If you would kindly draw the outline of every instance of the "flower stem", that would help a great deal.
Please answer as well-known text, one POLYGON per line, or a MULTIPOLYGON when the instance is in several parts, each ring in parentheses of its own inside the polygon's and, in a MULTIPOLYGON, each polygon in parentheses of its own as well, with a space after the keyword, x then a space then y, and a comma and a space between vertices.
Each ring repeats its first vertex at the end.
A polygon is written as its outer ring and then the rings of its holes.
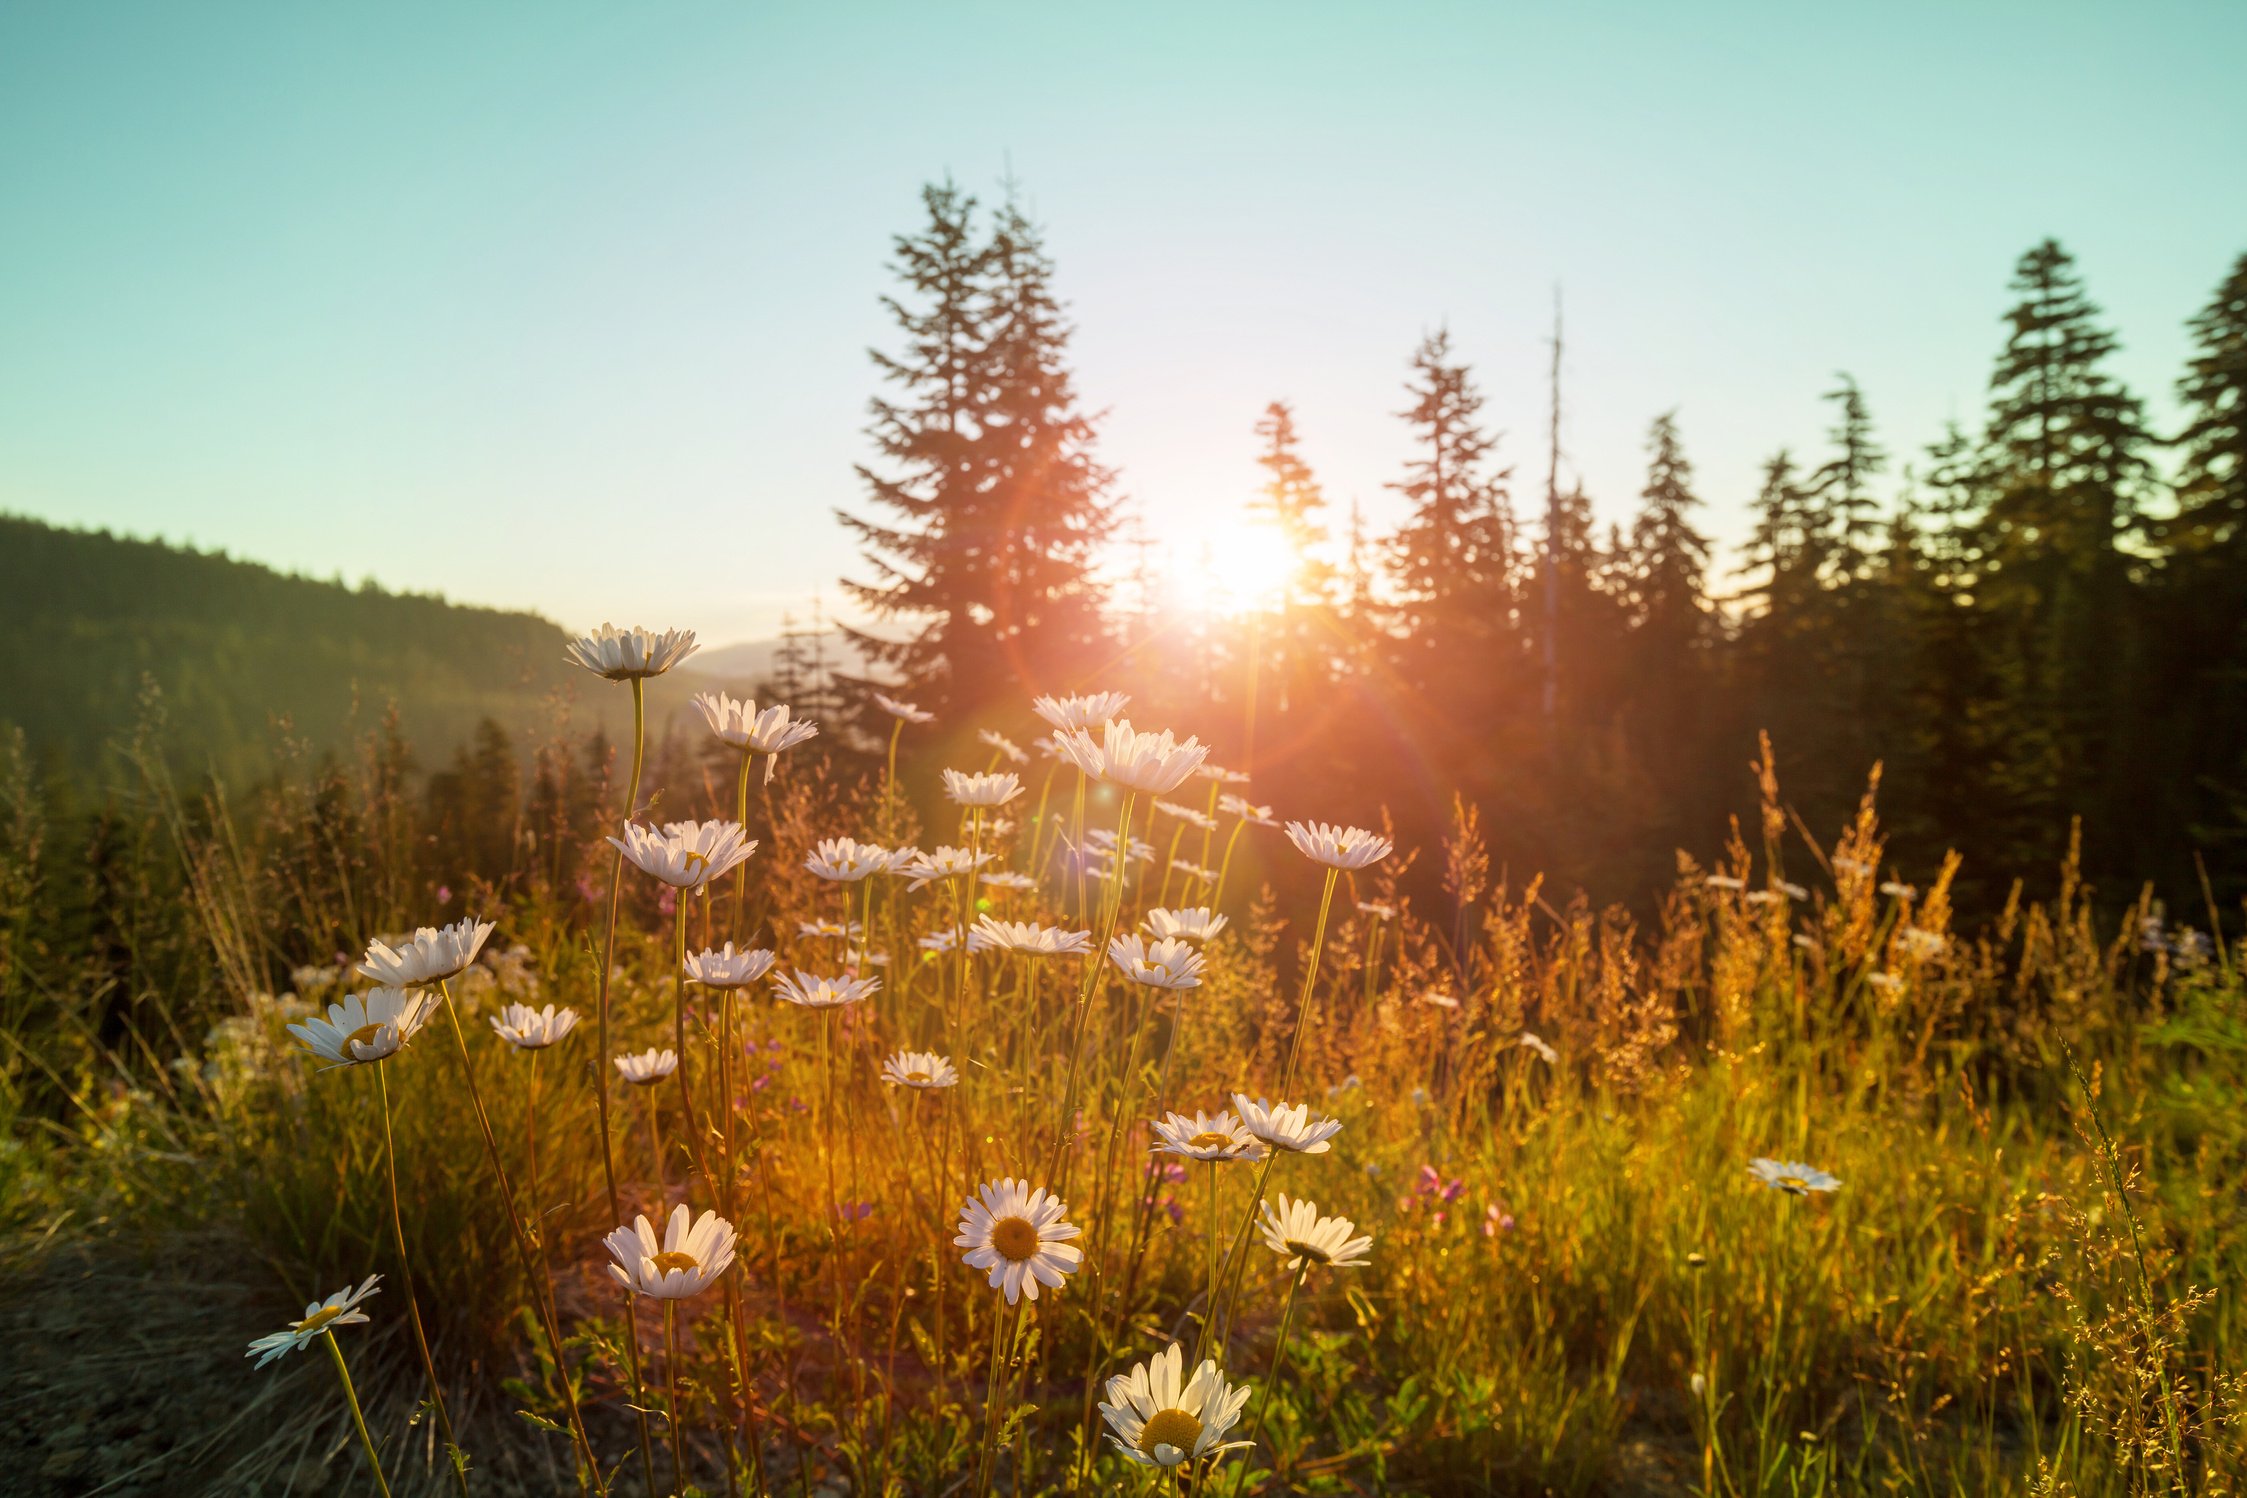
POLYGON ((684 1430, 679 1392, 678 1345, 676 1323, 676 1300, 665 1299, 663 1304, 666 1351, 667 1403, 673 1459, 674 1489, 683 1494, 688 1490, 688 1476, 685 1457, 684 1430))
POLYGON ((1308 1015, 1323 952, 1324 938, 1339 870, 1329 866, 1326 876, 1311 951, 1307 962, 1294 1033, 1291 1039, 1289 1057, 1277 1101, 1284 1101, 1292 1085, 1308 1020, 1308 1015))
POLYGON ((383 1498, 390 1498, 390 1490, 383 1474, 376 1447, 371 1438, 346 1363, 331 1330, 323 1335, 339 1374, 353 1421, 363 1446, 378 1490, 383 1498))
MULTIPOLYGON (((1276 1338, 1272 1365, 1258 1410, 1257 1418, 1250 1435, 1251 1453, 1259 1440, 1264 1422, 1277 1391, 1284 1360, 1284 1353, 1294 1305, 1309 1268, 1309 1260, 1304 1260, 1298 1267, 1291 1283, 1276 1338)), ((1240 1476, 1236 1479, 1235 1498, 1245 1480, 1250 1461, 1245 1457, 1238 1469, 1240 1476)))
POLYGON ((402 1228, 391 1105, 385 1066, 378 1062, 375 1067, 383 1115, 384 1145, 394 1237, 414 1341, 423 1366, 440 1432, 447 1446, 447 1463, 452 1467, 464 1498, 468 1490, 464 1469, 418 1307, 411 1265, 402 1228))

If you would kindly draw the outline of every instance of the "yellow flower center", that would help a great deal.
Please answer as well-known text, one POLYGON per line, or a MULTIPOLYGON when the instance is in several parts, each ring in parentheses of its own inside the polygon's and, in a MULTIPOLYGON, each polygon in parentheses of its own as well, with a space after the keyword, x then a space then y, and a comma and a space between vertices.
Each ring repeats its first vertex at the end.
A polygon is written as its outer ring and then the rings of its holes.
POLYGON ((692 1271, 700 1268, 699 1260, 693 1255, 682 1251, 671 1250, 659 1253, 652 1258, 653 1265, 660 1272, 666 1273, 676 1270, 692 1271))
POLYGON ((1206 1131, 1195 1135, 1188 1141, 1188 1147, 1196 1149, 1212 1149, 1230 1146, 1233 1138, 1228 1134, 1212 1131, 1206 1131))
POLYGON ((379 1023, 369 1023, 354 1030, 345 1038, 344 1053, 348 1056, 356 1056, 356 1046, 375 1044, 385 1027, 379 1023))
POLYGON ((905 1073, 905 1081, 910 1084, 926 1084, 931 1081, 931 1074, 923 1070, 913 1070, 905 1073))
POLYGON ((1780 1175, 1775 1182, 1781 1189, 1798 1194, 1806 1194, 1808 1186, 1806 1179, 1797 1175, 1780 1175))
POLYGON ((1023 1262, 1034 1256, 1040 1247, 1039 1234, 1033 1224, 1021 1217, 1008 1217, 996 1221, 991 1230, 991 1244, 1002 1256, 1013 1262, 1023 1262))
POLYGON ((1158 1412, 1145 1423, 1139 1443, 1143 1454, 1154 1456, 1158 1446, 1167 1445, 1190 1455, 1204 1428, 1197 1416, 1180 1409, 1170 1408, 1158 1412))
POLYGON ((299 1322, 295 1324, 295 1329, 302 1333, 318 1332, 343 1313, 344 1307, 340 1306, 325 1307, 299 1322))
POLYGON ((1284 1245, 1291 1255, 1307 1261, 1323 1265, 1331 1262, 1331 1256, 1323 1247, 1300 1240, 1286 1239, 1284 1245))

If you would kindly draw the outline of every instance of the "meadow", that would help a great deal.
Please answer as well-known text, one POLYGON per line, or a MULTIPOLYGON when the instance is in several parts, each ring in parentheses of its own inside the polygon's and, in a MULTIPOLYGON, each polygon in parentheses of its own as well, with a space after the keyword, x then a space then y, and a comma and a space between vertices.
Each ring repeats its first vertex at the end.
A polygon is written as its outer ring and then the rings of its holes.
MULTIPOLYGON (((1765 748, 1759 821, 1693 856, 1641 917, 1496 877, 1471 812, 1428 850, 1270 806, 1194 740, 1131 729, 1125 700, 1047 698, 983 732, 975 761, 931 762, 924 714, 883 699, 884 754, 847 774, 803 753, 802 720, 714 697, 707 712, 723 775, 655 776, 638 739, 596 829, 544 826, 504 807, 536 878, 461 890, 417 883, 392 781, 366 766, 272 784, 243 803, 183 788, 145 751, 139 800, 90 872, 57 861, 19 752, 5 782, 0 1314, 14 1348, 0 1452, 27 1492, 1580 1494, 2233 1493, 2247 1475, 2247 1374, 2241 1373, 2247 974, 2215 908, 2188 919, 2054 870, 2025 870, 2001 913, 1964 930, 1950 910, 1958 863, 1899 868, 1886 856, 1875 783, 1846 825, 1813 830, 1792 817, 1765 748), (122 986, 79 983, 36 918, 44 885, 90 879, 122 986), (1442 869, 1440 904, 1404 878, 1415 858, 1442 869)), ((634 701, 692 639, 626 633, 572 647, 634 701)))

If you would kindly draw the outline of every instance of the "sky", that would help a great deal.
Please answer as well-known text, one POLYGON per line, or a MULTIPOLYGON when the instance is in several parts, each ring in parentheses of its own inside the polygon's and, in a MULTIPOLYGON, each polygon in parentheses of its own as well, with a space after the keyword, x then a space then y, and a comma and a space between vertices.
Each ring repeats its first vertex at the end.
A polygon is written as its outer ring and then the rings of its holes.
POLYGON ((1981 408, 2013 260, 2046 234, 2067 244, 2124 346, 2113 367, 2167 424, 2191 317, 2247 243, 2247 3, 2010 4, 1163 4, 123 4, 0 7, 0 510, 215 548, 286 569, 596 622, 694 626, 713 643, 765 637, 857 565, 833 509, 857 504, 890 237, 916 225, 920 184, 947 175, 989 198, 1009 172, 1044 226, 1075 321, 1077 375, 1130 505, 1182 564, 1255 487, 1253 421, 1270 399, 1290 399, 1329 498, 1393 525, 1407 357, 1439 325, 1476 367, 1525 509, 1542 495, 1548 347, 1556 286, 1566 306, 1564 471, 1581 476, 1603 519, 1626 519, 1642 478, 1646 424, 1675 407, 1719 540, 1740 538, 1761 459, 1783 443, 1817 459, 1836 371, 1858 378, 1887 446, 1905 456, 1981 408))

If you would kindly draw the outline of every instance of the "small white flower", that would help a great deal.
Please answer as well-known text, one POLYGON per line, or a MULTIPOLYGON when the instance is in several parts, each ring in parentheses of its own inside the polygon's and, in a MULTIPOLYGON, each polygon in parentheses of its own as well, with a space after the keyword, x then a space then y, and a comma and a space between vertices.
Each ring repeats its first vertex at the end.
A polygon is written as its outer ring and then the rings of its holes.
POLYGON ((438 999, 433 995, 386 987, 373 989, 363 996, 347 993, 342 1001, 331 1005, 325 1018, 316 1015, 286 1027, 307 1048, 336 1067, 378 1062, 402 1049, 434 1012, 438 999))
POLYGON ((1895 974, 1886 972, 1874 972, 1867 975, 1866 982, 1877 991, 1887 994, 1899 992, 1903 987, 1903 980, 1895 974))
POLYGON ((1781 897, 1776 890, 1761 889, 1749 892, 1744 897, 1744 903, 1754 906, 1768 905, 1777 903, 1781 897))
POLYGON ((1393 841, 1364 829, 1314 822, 1297 822, 1286 823, 1286 834, 1300 853, 1317 862, 1342 870, 1361 869, 1388 857, 1393 850, 1393 841))
POLYGON ((1015 892, 1025 892, 1036 889, 1036 880, 1028 875, 1009 871, 999 871, 980 875, 980 881, 983 886, 1015 892))
POLYGON ((1203 884, 1213 883, 1217 877, 1217 871, 1184 859, 1172 860, 1170 868, 1203 884))
POLYGON ((875 703, 886 713, 907 723, 924 724, 934 720, 934 714, 923 711, 913 704, 897 700, 878 692, 873 694, 875 703))
POLYGON ((1447 1010, 1457 1010, 1460 1006, 1460 1000, 1454 996, 1439 990, 1432 990, 1421 994, 1420 1003, 1447 1010))
POLYGON ((1041 696, 1033 700, 1032 707, 1039 717, 1061 732, 1099 727, 1122 712, 1130 700, 1125 693, 1105 692, 1096 694, 1067 696, 1041 696))
MULTIPOLYGON (((1116 847, 1116 835, 1112 830, 1096 828, 1087 831, 1083 846, 1092 853, 1104 858, 1112 858, 1116 847)), ((1131 862, 1151 862, 1155 852, 1149 843, 1134 837, 1128 840, 1126 859, 1131 862)))
POLYGON ((1272 806, 1256 806, 1237 794, 1221 793, 1218 799, 1219 810, 1249 824, 1264 827, 1277 827, 1281 824, 1274 818, 1272 806))
POLYGON ((491 1024, 500 1037, 518 1050, 526 1051, 544 1049, 563 1039, 575 1026, 579 1018, 577 1011, 549 1003, 541 1009, 518 1003, 510 1003, 500 1014, 491 1018, 491 1024))
POLYGON ((1393 921, 1396 917, 1396 908, 1391 904, 1380 902, 1366 902, 1362 901, 1357 904, 1357 910, 1379 922, 1393 921))
POLYGON ((1804 901, 1810 897, 1810 892, 1805 886, 1782 880, 1774 881, 1774 887, 1793 901, 1804 901))
POLYGON ((698 693, 692 703, 718 738, 731 746, 767 756, 765 775, 770 781, 776 755, 817 735, 818 727, 813 720, 792 718, 789 706, 776 703, 759 712, 753 700, 737 700, 722 691, 698 693))
POLYGON ((1537 1055, 1549 1065, 1557 1064, 1557 1051, 1548 1043, 1533 1032, 1523 1031, 1516 1039, 1514 1044, 1537 1055))
POLYGON ((845 837, 820 840, 805 861, 805 867, 817 877, 834 882, 853 882, 889 869, 893 854, 885 848, 845 837))
POLYGON ((1174 1111, 1149 1125, 1159 1141, 1154 1147, 1157 1152, 1170 1153, 1205 1162, 1224 1162, 1261 1158, 1264 1149, 1234 1114, 1225 1110, 1213 1116, 1198 1111, 1190 1117, 1174 1111))
POLYGON ((1703 884, 1708 888, 1731 892, 1740 892, 1744 887, 1744 882, 1740 878, 1719 874, 1711 874, 1704 877, 1703 884))
POLYGON ((1201 778, 1215 781, 1221 784, 1238 785, 1248 785, 1252 777, 1246 773, 1235 771, 1206 763, 1197 769, 1196 774, 1201 778))
POLYGON ((1258 1140, 1272 1149, 1290 1153, 1319 1154, 1330 1151, 1330 1140, 1343 1128, 1340 1120, 1322 1117, 1313 1122, 1307 1104, 1288 1105, 1267 1105, 1260 1100, 1252 1100, 1240 1093, 1233 1093, 1232 1101, 1244 1127, 1258 1140))
POLYGON ((963 1261, 972 1268, 988 1271, 989 1287, 1001 1290, 1010 1306, 1025 1296, 1035 1303, 1041 1285, 1056 1289, 1081 1266, 1082 1252, 1065 1240, 1078 1237, 1081 1229, 1065 1220, 1066 1205, 1042 1187, 1033 1191, 1026 1182, 1012 1177, 978 1186, 978 1198, 964 1203, 954 1244, 965 1250, 963 1261))
POLYGON ((1908 901, 1916 897, 1917 892, 1915 886, 1898 881, 1887 881, 1879 886, 1879 893, 1894 899, 1908 901))
POLYGON ((570 641, 564 650, 568 659, 608 679, 618 681, 662 675, 698 649, 694 630, 669 630, 659 633, 640 628, 620 630, 605 621, 598 630, 570 641))
POLYGON ((1860 877, 1871 872, 1873 866, 1862 860, 1838 854, 1831 859, 1833 867, 1837 874, 1853 877, 1860 877))
POLYGON ((257 1368, 262 1369, 277 1358, 310 1344, 316 1338, 340 1326, 366 1323, 371 1319, 355 1307, 376 1291, 381 1275, 373 1273, 356 1287, 338 1291, 323 1300, 308 1304, 302 1319, 290 1323, 289 1329, 259 1338, 249 1344, 247 1355, 258 1355, 257 1368))
POLYGON ((933 853, 925 854, 900 871, 909 879, 908 890, 918 890, 935 881, 947 879, 972 872, 996 856, 989 853, 974 853, 970 850, 940 845, 933 853))
POLYGON ((1925 961, 1941 955, 1949 948, 1949 938, 1941 933, 1929 931, 1918 927, 1906 926, 1897 935, 1908 954, 1925 961))
POLYGON ((707 949, 687 956, 685 966, 689 980, 713 989, 738 989, 748 987, 764 977, 774 965, 776 958, 772 951, 761 949, 737 950, 730 940, 722 949, 707 949))
POLYGON ((1159 939, 1150 944, 1135 934, 1117 936, 1109 943, 1108 954, 1114 965, 1133 981, 1150 986, 1175 990, 1200 987, 1204 961, 1202 954, 1186 941, 1174 938, 1159 939))
POLYGON ((805 921, 798 924, 799 936, 808 939, 841 939, 855 943, 863 933, 862 923, 854 921, 846 923, 829 920, 805 921))
POLYGON ((1003 921, 985 914, 969 934, 969 949, 976 952, 995 950, 1038 956, 1086 954, 1091 950, 1092 936, 1089 931, 1070 931, 1029 922, 1003 921))
POLYGON ((1156 810, 1198 829, 1213 831, 1217 825, 1216 820, 1199 809, 1170 801, 1158 799, 1155 803, 1156 810))
POLYGON ((1011 771, 980 774, 971 774, 947 768, 941 772, 947 796, 957 804, 970 807, 993 807, 1003 805, 1021 794, 1023 788, 1018 776, 1011 771))
POLYGON ((866 999, 878 989, 880 980, 873 977, 819 977, 797 970, 774 979, 776 997, 803 1007, 819 1009, 840 1007, 866 999))
MULTIPOLYGON (((923 950, 933 953, 949 953, 958 946, 962 934, 959 928, 953 927, 938 930, 919 938, 917 943, 923 950)), ((970 950, 976 950, 971 941, 970 950)))
POLYGON ((652 1049, 642 1053, 619 1055, 611 1060, 627 1082, 640 1086, 650 1085, 672 1075, 677 1070, 678 1060, 676 1052, 668 1048, 652 1049))
POLYGON ((1814 1192, 1834 1192, 1842 1184, 1840 1180, 1824 1171, 1800 1162, 1782 1161, 1759 1157, 1752 1160, 1748 1168, 1758 1181, 1772 1189, 1798 1196, 1805 1196, 1814 1192))
POLYGON ((1114 1446, 1136 1465, 1164 1468, 1190 1467, 1252 1444, 1222 1439, 1234 1427, 1251 1392, 1247 1385, 1228 1385, 1214 1360, 1203 1360, 1188 1381, 1182 1378, 1182 1350, 1176 1343, 1125 1375, 1110 1376, 1106 1386, 1107 1400, 1098 1406, 1114 1446))
POLYGON ((1207 906, 1171 909, 1157 907, 1149 910, 1142 921, 1150 935, 1160 939, 1181 939, 1204 943, 1219 934, 1229 924, 1226 916, 1213 913, 1207 906))
POLYGON ((997 751, 1009 761, 1018 765, 1026 765, 1029 761, 1029 755, 1004 735, 989 729, 978 730, 978 737, 981 742, 997 751))
POLYGON ((443 927, 423 927, 395 948, 380 940, 371 941, 359 968, 360 973, 378 984, 398 988, 432 984, 454 977, 473 963, 494 927, 492 923, 469 918, 443 927))
POLYGON ((1332 1268, 1363 1267, 1370 1262, 1367 1254, 1374 1240, 1369 1236, 1353 1237, 1354 1223, 1345 1217, 1321 1217, 1313 1203, 1279 1194, 1276 1203, 1266 1202, 1260 1206, 1260 1227, 1265 1244, 1287 1260, 1286 1268, 1297 1271, 1309 1263, 1332 1268))
POLYGON ((916 1089, 942 1089, 958 1085, 959 1073, 948 1058, 930 1052, 898 1051, 884 1061, 881 1077, 885 1083, 916 1089))
POLYGON ((631 1292, 657 1299, 676 1300, 693 1296, 714 1282, 735 1260, 736 1231, 732 1225, 709 1210, 690 1222, 689 1208, 682 1202, 673 1208, 660 1243, 647 1216, 637 1215, 633 1224, 614 1229, 603 1241, 613 1261, 608 1267, 613 1278, 631 1292))
POLYGON ((689 821, 666 823, 660 832, 628 821, 624 827, 624 837, 606 839, 632 864, 671 888, 692 890, 702 888, 745 862, 757 850, 758 842, 746 838, 741 823, 721 820, 689 821))
POLYGON ((1171 732, 1136 732, 1128 720, 1105 722, 1098 742, 1083 728, 1071 729, 1056 735, 1061 756, 1094 779, 1138 791, 1164 795, 1174 790, 1200 766, 1209 751, 1192 736, 1180 742, 1171 732))
POLYGON ((909 873, 913 867, 921 862, 926 856, 918 846, 906 845, 888 853, 882 872, 892 876, 903 876, 909 873))

